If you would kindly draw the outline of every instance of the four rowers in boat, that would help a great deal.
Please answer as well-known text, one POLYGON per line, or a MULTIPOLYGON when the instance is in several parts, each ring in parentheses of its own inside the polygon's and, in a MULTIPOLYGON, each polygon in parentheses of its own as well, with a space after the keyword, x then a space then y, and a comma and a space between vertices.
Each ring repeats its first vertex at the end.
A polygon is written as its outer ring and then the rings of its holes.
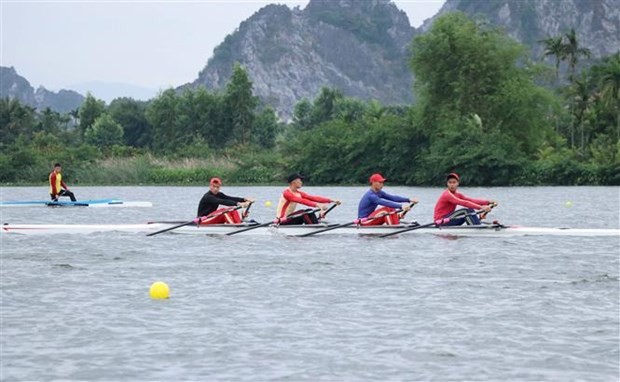
MULTIPOLYGON (((358 218, 361 226, 390 225, 399 225, 404 214, 411 209, 412 205, 418 203, 418 199, 388 194, 383 189, 386 179, 378 172, 369 177, 370 189, 363 195, 358 207, 358 218)), ((329 203, 342 204, 339 200, 321 196, 313 195, 301 191, 304 177, 298 173, 290 175, 287 179, 289 186, 282 192, 277 209, 276 217, 281 225, 317 224, 323 218, 329 203), (317 208, 320 213, 318 218, 314 210, 306 209, 296 210, 297 204, 317 208)), ((452 173, 447 176, 447 188, 441 195, 435 206, 434 213, 434 221, 446 219, 443 225, 460 225, 464 223, 475 225, 481 224, 480 219, 474 210, 482 210, 486 215, 497 202, 471 198, 457 192, 460 179, 457 173, 452 173), (458 219, 454 213, 458 205, 465 207, 457 212, 458 219)), ((242 219, 237 209, 246 208, 255 200, 247 198, 227 196, 220 191, 221 179, 215 177, 210 180, 210 189, 202 198, 200 202, 197 215, 201 220, 200 224, 242 224, 242 219), (219 209, 219 205, 229 206, 219 209)))

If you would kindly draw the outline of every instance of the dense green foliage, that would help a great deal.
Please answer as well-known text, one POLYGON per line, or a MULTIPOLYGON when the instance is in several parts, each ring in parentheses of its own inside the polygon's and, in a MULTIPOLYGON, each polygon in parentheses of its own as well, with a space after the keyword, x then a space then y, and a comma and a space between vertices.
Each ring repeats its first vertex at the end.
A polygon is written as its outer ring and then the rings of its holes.
MULTIPOLYGON (((540 184, 620 184, 618 109, 618 89, 615 77, 618 54, 583 73, 584 87, 577 80, 556 92, 538 85, 545 82, 545 69, 528 61, 524 47, 497 30, 478 24, 458 12, 438 18, 429 33, 416 37, 412 44, 411 66, 416 76, 417 103, 395 115, 387 108, 342 97, 340 93, 324 89, 314 101, 302 100, 295 109, 292 138, 287 153, 295 167, 305 170, 317 183, 362 182, 372 171, 380 171, 398 182, 408 184, 440 184, 445 174, 451 171, 461 172, 467 184, 488 185, 540 184)), ((574 33, 569 32, 567 42, 577 53, 581 48, 572 40, 574 33)), ((562 60, 580 55, 564 55, 562 60)))
POLYGON ((597 184, 620 184, 620 52, 577 74, 577 59, 586 55, 574 37, 574 31, 544 41, 545 55, 556 57, 555 70, 529 61, 525 48, 497 30, 473 21, 458 12, 439 18, 428 33, 416 37, 412 43, 410 65, 416 77, 417 102, 413 105, 387 106, 344 96, 339 89, 323 88, 314 100, 302 99, 296 105, 291 123, 280 123, 272 107, 260 103, 252 91, 252 83, 245 69, 235 64, 229 84, 220 92, 210 92, 204 89, 166 90, 147 103, 119 97, 109 105, 89 95, 80 109, 67 114, 35 110, 10 99, 0 99, 0 183, 43 183, 54 162, 63 162, 68 183, 125 184, 170 184, 205 183, 214 175, 225 177, 227 183, 280 183, 288 172, 300 171, 309 176, 312 184, 341 184, 364 183, 370 173, 381 172, 395 183, 411 185, 440 185, 446 172, 459 171, 468 185, 597 184), (570 69, 567 79, 558 78, 562 62, 570 69))
POLYGON ((123 97, 115 100, 109 106, 89 94, 81 108, 67 115, 61 115, 48 109, 40 112, 9 99, 0 99, 0 125, 2 129, 0 163, 0 183, 24 182, 35 183, 46 179, 53 163, 60 161, 65 165, 66 179, 71 182, 124 184, 139 183, 204 183, 213 175, 227 175, 230 182, 267 182, 275 180, 280 167, 252 169, 257 160, 273 164, 272 154, 263 151, 274 148, 278 132, 282 131, 273 108, 258 105, 258 100, 252 93, 252 85, 244 69, 237 65, 226 91, 222 93, 209 93, 205 89, 187 90, 180 94, 169 88, 147 104, 123 97))

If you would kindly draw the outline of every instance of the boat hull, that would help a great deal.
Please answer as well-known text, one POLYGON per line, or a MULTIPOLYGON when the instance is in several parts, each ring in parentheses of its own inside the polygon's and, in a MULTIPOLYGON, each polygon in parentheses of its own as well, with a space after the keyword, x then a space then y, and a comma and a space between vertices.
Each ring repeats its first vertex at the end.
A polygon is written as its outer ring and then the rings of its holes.
MULTIPOLYGON (((429 234, 445 236, 578 236, 613 236, 620 237, 620 229, 584 229, 562 228, 530 227, 492 225, 483 225, 481 226, 429 227, 412 230, 393 236, 395 237, 419 234, 429 234)), ((143 224, 7 224, 3 225, 1 231, 5 234, 39 235, 60 234, 87 234, 105 232, 151 233, 178 225, 180 222, 156 222, 143 224)), ((274 225, 248 230, 237 235, 260 235, 299 236, 325 229, 330 226, 323 225, 281 226, 274 225)), ((246 224, 242 225, 191 225, 178 228, 168 232, 176 234, 211 235, 225 235, 252 226, 246 224)), ((405 226, 369 226, 365 227, 349 226, 318 233, 314 236, 335 235, 381 235, 391 233, 408 227, 405 226)))

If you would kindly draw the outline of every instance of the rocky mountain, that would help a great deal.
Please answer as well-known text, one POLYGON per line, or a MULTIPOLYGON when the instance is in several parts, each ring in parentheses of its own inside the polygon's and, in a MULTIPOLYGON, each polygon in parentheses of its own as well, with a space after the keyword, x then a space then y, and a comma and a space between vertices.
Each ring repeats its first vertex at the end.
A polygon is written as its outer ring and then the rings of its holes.
POLYGON ((414 33, 406 14, 388 0, 311 0, 305 9, 290 9, 284 5, 271 5, 264 7, 243 23, 214 50, 214 55, 190 87, 203 86, 212 89, 224 87, 230 76, 233 62, 239 62, 246 68, 253 82, 255 93, 278 110, 283 117, 290 117, 295 103, 304 98, 314 98, 323 86, 333 86, 339 88, 347 95, 367 99, 377 99, 390 104, 410 103, 412 99, 412 76, 407 67, 407 47, 414 33))
POLYGON ((25 78, 19 75, 13 67, 0 67, 0 97, 3 98, 7 97, 12 99, 16 99, 25 104, 36 108, 42 110, 48 107, 53 110, 62 113, 66 113, 76 109, 82 104, 84 97, 75 91, 69 90, 61 90, 57 92, 50 91, 41 86, 35 90, 25 78))
MULTIPOLYGON (((254 84, 255 93, 264 101, 274 106, 285 119, 291 116, 295 103, 304 98, 314 98, 322 86, 333 86, 341 89, 345 95, 368 99, 377 99, 386 104, 410 103, 412 99, 412 76, 408 67, 408 45, 415 34, 427 31, 435 18, 430 19, 417 31, 410 26, 407 16, 389 0, 311 0, 304 9, 291 9, 283 5, 271 5, 264 7, 244 22, 217 47, 205 67, 193 83, 185 85, 190 87, 205 86, 210 89, 222 88, 230 77, 233 63, 238 61, 246 68, 254 84)), ((620 51, 620 0, 447 0, 438 15, 453 11, 461 11, 502 27, 517 40, 532 47, 532 55, 539 58, 543 49, 538 40, 566 33, 571 28, 575 28, 581 45, 592 50, 594 58, 620 51)))
POLYGON ((594 58, 600 58, 620 51, 620 0, 499 0, 495 1, 483 0, 447 0, 438 14, 431 19, 426 21, 420 29, 422 33, 428 30, 436 18, 448 12, 461 11, 473 17, 480 17, 493 24, 501 26, 509 35, 533 49, 533 55, 539 57, 544 48, 538 41, 547 37, 555 37, 564 34, 574 27, 580 45, 590 49, 594 58))

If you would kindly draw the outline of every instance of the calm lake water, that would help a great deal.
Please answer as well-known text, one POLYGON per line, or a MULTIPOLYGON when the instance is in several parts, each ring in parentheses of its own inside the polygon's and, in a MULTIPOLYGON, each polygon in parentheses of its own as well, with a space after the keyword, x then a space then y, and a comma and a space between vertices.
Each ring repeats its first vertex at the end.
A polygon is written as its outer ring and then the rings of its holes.
MULTIPOLYGON (((615 237, 513 237, 448 239, 424 234, 386 239, 335 235, 306 238, 258 236, 206 237, 166 234, 146 238, 143 234, 102 233, 89 235, 25 236, 1 235, 0 374, 1 381, 52 380, 130 381, 227 380, 267 381, 465 380, 562 381, 567 380, 618 381, 620 377, 619 239, 615 237), (162 280, 172 288, 170 300, 151 300, 148 293, 151 283, 162 280)), ((511 225, 619 228, 620 196, 618 187, 542 187, 538 188, 463 188, 464 193, 500 201, 490 217, 511 225)), ((127 200, 153 201, 154 207, 137 209, 2 208, 1 223, 140 223, 156 220, 190 220, 206 187, 73 187, 78 199, 118 197, 127 200)), ((251 217, 261 222, 272 218, 281 187, 223 187, 224 193, 258 198, 251 217), (267 200, 274 202, 270 209, 262 203, 267 200)), ((344 203, 329 215, 330 222, 353 221, 364 187, 309 188, 305 190, 342 199, 344 203)), ((421 223, 431 222, 433 205, 441 189, 389 187, 386 191, 420 198, 411 216, 421 223)), ((47 187, 1 188, 1 200, 46 199, 47 187)))

